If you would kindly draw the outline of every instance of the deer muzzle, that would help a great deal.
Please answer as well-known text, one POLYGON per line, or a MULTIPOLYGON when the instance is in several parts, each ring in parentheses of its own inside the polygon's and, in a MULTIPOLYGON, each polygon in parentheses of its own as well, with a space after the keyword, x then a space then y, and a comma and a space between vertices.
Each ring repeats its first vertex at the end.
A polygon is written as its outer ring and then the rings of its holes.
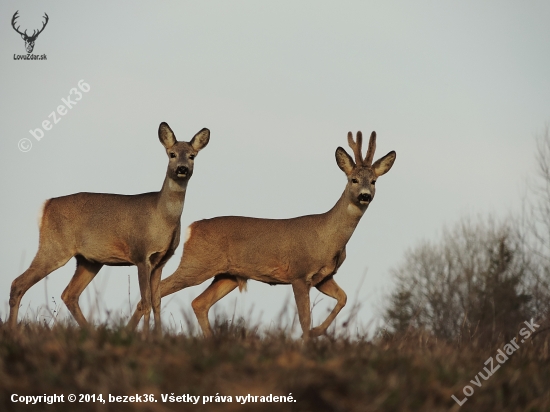
POLYGON ((188 175, 189 171, 188 167, 184 166, 178 166, 176 170, 176 173, 178 177, 185 177, 188 175))
POLYGON ((358 197, 358 201, 361 203, 368 203, 372 201, 372 195, 369 193, 361 193, 358 197))

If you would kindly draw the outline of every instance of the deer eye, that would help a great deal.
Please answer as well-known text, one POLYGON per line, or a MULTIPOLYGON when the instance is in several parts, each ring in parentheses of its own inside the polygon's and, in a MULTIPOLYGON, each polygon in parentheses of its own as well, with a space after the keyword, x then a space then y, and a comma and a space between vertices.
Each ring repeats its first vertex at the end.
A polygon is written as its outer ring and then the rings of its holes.
POLYGON ((376 181, 377 180, 372 180, 371 183, 373 185, 375 185, 376 181))
POLYGON ((176 156, 177 155, 173 152, 170 153, 170 158, 175 158, 176 156))
POLYGON ((352 183, 357 184, 358 182, 358 180, 354 178, 352 179, 352 183))
POLYGON ((192 154, 189 156, 189 159, 193 160, 194 159, 196 155, 192 154))

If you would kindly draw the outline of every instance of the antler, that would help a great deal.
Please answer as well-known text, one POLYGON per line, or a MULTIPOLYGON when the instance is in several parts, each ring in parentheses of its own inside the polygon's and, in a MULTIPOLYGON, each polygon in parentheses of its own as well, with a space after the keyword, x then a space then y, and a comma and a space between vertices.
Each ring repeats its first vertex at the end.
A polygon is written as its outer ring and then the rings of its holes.
POLYGON ((37 33, 35 29, 33 32, 33 36, 32 34, 31 38, 35 38, 43 31, 47 24, 49 20, 49 18, 47 14, 45 13, 44 12, 45 22, 43 22, 43 26, 37 33))
POLYGON ((46 23, 47 25, 49 20, 50 22, 50 19, 46 13, 45 11, 43 16, 46 20, 43 24, 42 28, 36 33, 37 37, 40 33, 42 33, 46 27, 46 23))
POLYGON ((376 133, 377 132, 373 131, 370 137, 368 148, 365 158, 363 160, 362 153, 362 134, 360 130, 357 133, 356 141, 353 140, 353 136, 351 132, 348 132, 348 143, 351 149, 353 150, 355 158, 355 162, 357 166, 371 166, 373 159, 376 147, 376 133))
POLYGON ((19 16, 18 15, 18 11, 16 11, 12 18, 12 26, 16 32, 23 36, 27 36, 26 31, 26 29, 24 33, 23 33, 20 31, 19 30, 20 25, 16 28, 15 26, 16 20, 19 16))
POLYGON ((359 132, 357 132, 357 136, 356 141, 353 140, 353 136, 351 132, 348 132, 348 143, 350 147, 353 151, 354 152, 355 160, 356 165, 360 166, 363 164, 362 153, 361 155, 362 149, 362 134, 359 130, 359 132))
POLYGON ((19 16, 18 15, 18 11, 16 11, 16 12, 12 18, 12 26, 16 32, 23 36, 27 39, 32 40, 34 39, 43 31, 47 24, 49 20, 49 16, 45 12, 44 15, 45 20, 43 23, 43 27, 39 30, 34 30, 32 35, 28 36, 27 31, 26 29, 25 32, 18 31, 20 26, 15 27, 16 21, 16 20, 19 16))
POLYGON ((367 152, 364 163, 367 166, 371 166, 372 164, 373 159, 376 147, 376 133, 377 132, 373 131, 370 137, 369 144, 367 152))

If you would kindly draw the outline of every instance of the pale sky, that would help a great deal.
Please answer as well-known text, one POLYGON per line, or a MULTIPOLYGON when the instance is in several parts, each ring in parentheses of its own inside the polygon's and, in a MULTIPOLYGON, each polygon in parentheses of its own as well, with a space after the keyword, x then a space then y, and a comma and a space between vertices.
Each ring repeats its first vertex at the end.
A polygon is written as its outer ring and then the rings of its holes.
MULTIPOLYGON (((197 157, 182 217, 182 228, 199 219, 228 215, 282 218, 325 212, 337 202, 347 181, 333 159, 338 145, 347 149, 346 132, 378 133, 376 160, 391 150, 398 152, 394 168, 378 182, 376 196, 347 246, 347 259, 334 279, 349 294, 348 306, 336 320, 343 322, 357 292, 362 306, 358 320, 365 325, 376 321, 392 284, 390 272, 421 239, 436 239, 444 225, 453 225, 460 217, 493 214, 502 218, 520 211, 527 179, 534 174, 534 139, 550 121, 550 2, 478 1, 447 2, 425 1, 272 2, 238 1, 27 2, 3 1, 0 5, 0 111, 0 170, 1 176, 0 251, 3 268, 0 278, 0 317, 7 318, 10 283, 28 267, 38 247, 37 214, 43 202, 49 198, 83 191, 128 194, 160 190, 168 161, 156 134, 160 122, 167 121, 179 140, 188 140, 204 126, 211 130, 210 144, 197 157), (40 127, 81 79, 92 87, 38 142, 28 132, 40 127), (44 61, 14 60, 14 55, 26 55, 23 39, 11 28, 11 18, 18 9, 20 29, 40 29, 44 11, 49 17, 48 25, 37 38, 33 54, 48 56, 44 61), (26 137, 34 144, 28 153, 18 150, 18 142, 26 137)), ((80 299, 85 315, 97 304, 96 319, 129 314, 128 278, 132 311, 139 298, 136 267, 103 268, 80 299)), ((251 281, 246 293, 233 292, 213 308, 220 313, 243 315, 266 326, 275 323, 285 301, 294 312, 290 286, 270 286, 251 281)), ((75 269, 74 259, 29 290, 23 299, 19 317, 37 318, 42 305, 61 309, 61 316, 69 315, 60 297, 75 269)), ((163 322, 180 325, 181 313, 210 282, 179 292, 163 301, 163 322)), ((314 309, 315 326, 336 302, 324 297, 314 309)), ((163 278, 174 272, 182 254, 182 244, 163 272, 163 278)), ((312 302, 321 298, 312 290, 312 302)))

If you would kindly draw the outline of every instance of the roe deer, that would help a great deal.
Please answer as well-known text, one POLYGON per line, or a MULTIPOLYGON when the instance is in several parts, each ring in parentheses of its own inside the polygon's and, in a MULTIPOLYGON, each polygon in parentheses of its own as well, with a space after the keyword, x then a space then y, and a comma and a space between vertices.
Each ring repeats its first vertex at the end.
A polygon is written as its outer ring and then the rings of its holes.
MULTIPOLYGON (((47 200, 44 204, 41 217, 39 221, 40 231, 38 251, 29 268, 12 282, 9 304, 10 312, 8 324, 12 327, 16 326, 21 298, 28 289, 56 269, 64 265, 74 256, 77 264, 75 274, 61 296, 71 313, 80 326, 86 326, 87 322, 79 306, 79 296, 96 275, 103 265, 118 266, 137 266, 139 283, 145 318, 144 333, 148 333, 150 312, 152 304, 152 294, 157 293, 163 266, 173 254, 179 243, 180 233, 180 221, 188 182, 193 172, 194 159, 198 152, 208 144, 210 133, 208 129, 202 129, 189 142, 178 142, 169 125, 163 122, 159 125, 158 136, 166 150, 169 160, 166 176, 161 191, 131 195, 91 193, 79 193, 47 200)), ((160 311, 154 311, 155 329, 160 332, 160 311)))
MULTIPOLYGON (((208 312, 211 306, 238 286, 241 291, 247 280, 251 279, 271 284, 291 284, 297 305, 299 319, 305 339, 323 334, 345 304, 347 296, 332 278, 346 257, 345 247, 360 219, 374 197, 376 179, 390 170, 396 158, 394 150, 372 164, 375 148, 376 133, 372 132, 366 157, 361 157, 362 135, 359 131, 355 142, 350 131, 347 140, 355 155, 355 163, 341 146, 336 151, 336 162, 347 177, 347 185, 342 195, 334 207, 324 214, 310 215, 289 219, 265 219, 229 216, 203 220, 192 223, 187 230, 183 254, 178 269, 160 283, 160 296, 165 296, 187 287, 197 285, 214 276, 212 284, 191 303, 204 335, 209 336, 213 333, 208 319, 208 312), (309 290, 313 286, 326 295, 337 300, 337 304, 322 324, 310 330, 310 309, 309 290)), ((144 309, 146 314, 148 308, 140 302, 128 327, 137 325, 144 309)), ((159 299, 153 305, 161 303, 159 299)))

